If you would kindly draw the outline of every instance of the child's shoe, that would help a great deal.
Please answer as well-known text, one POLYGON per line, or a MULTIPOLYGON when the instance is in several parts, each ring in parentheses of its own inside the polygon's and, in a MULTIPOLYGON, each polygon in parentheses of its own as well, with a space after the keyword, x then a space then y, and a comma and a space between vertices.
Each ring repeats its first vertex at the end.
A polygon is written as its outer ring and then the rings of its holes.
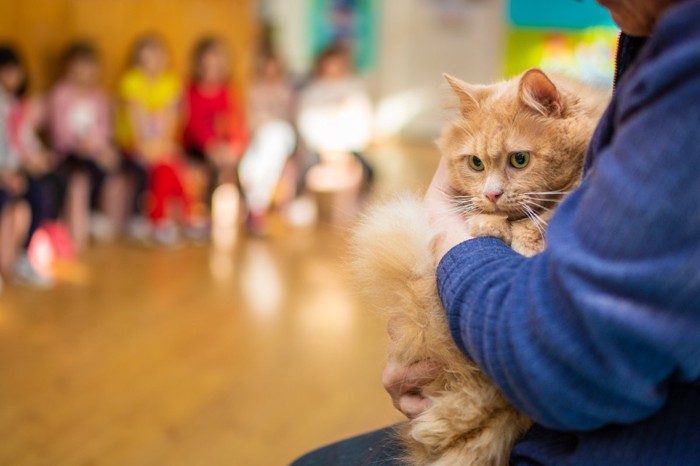
POLYGON ((160 224, 154 227, 152 238, 154 242, 158 245, 173 248, 181 245, 182 241, 180 233, 176 225, 171 222, 161 222, 160 224))
POLYGON ((53 285, 53 280, 49 277, 40 275, 32 265, 27 254, 22 252, 15 261, 13 272, 13 277, 20 282, 24 284, 38 288, 47 289, 51 288, 53 285))
POLYGON ((265 214, 257 213, 250 212, 246 220, 246 228, 249 234, 255 237, 262 237, 266 236, 268 232, 267 223, 267 217, 265 214))
POLYGON ((146 244, 150 240, 151 234, 151 227, 148 221, 142 217, 138 216, 133 216, 128 222, 126 230, 126 235, 129 240, 139 244, 146 244))
POLYGON ((108 217, 101 213, 95 213, 91 216, 90 223, 90 232, 93 239, 99 243, 109 243, 115 240, 115 230, 114 226, 108 217))
POLYGON ((185 227, 183 231, 186 238, 190 241, 196 244, 201 245, 206 244, 211 236, 211 229, 206 221, 196 221, 190 223, 185 227))

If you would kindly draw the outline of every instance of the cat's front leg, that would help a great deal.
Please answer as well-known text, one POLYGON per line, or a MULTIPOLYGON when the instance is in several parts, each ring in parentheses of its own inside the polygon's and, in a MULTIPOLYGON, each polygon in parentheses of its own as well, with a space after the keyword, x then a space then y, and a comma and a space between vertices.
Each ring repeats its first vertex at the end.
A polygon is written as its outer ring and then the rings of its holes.
POLYGON ((508 245, 511 245, 512 237, 511 225, 508 221, 507 217, 489 214, 479 214, 469 219, 470 234, 474 237, 494 237, 499 239, 508 245))
POLYGON ((512 249, 521 254, 528 257, 532 256, 542 251, 545 246, 545 238, 543 229, 529 219, 523 219, 512 223, 512 249))

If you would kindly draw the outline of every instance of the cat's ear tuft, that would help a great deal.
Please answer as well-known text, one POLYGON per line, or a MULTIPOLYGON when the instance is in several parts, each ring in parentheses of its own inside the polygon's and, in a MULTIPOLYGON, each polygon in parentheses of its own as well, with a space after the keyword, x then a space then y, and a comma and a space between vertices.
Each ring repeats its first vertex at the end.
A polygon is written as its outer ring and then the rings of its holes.
POLYGON ((520 80, 519 89, 519 96, 522 102, 527 106, 545 116, 556 117, 561 116, 563 110, 561 97, 555 85, 547 76, 544 72, 536 68, 532 68, 523 74, 520 80))
POLYGON ((478 108, 478 95, 477 88, 461 80, 446 73, 443 73, 443 76, 459 100, 461 115, 467 116, 469 113, 478 108))

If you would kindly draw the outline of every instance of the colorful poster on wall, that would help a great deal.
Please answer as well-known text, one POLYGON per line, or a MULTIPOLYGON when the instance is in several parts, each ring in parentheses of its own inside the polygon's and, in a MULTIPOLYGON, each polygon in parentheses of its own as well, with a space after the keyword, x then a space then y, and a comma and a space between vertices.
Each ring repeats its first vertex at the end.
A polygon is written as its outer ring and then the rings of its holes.
POLYGON ((593 2, 580 2, 572 0, 510 0, 508 12, 509 23, 507 36, 504 74, 509 77, 517 74, 531 67, 540 67, 546 70, 561 72, 600 86, 611 86, 614 72, 614 56, 618 31, 606 10, 593 2))
POLYGON ((310 24, 311 36, 311 47, 313 56, 317 56, 321 51, 330 45, 341 44, 352 50, 356 67, 360 72, 369 71, 374 67, 376 55, 376 34, 377 12, 376 2, 369 0, 312 0, 310 24))

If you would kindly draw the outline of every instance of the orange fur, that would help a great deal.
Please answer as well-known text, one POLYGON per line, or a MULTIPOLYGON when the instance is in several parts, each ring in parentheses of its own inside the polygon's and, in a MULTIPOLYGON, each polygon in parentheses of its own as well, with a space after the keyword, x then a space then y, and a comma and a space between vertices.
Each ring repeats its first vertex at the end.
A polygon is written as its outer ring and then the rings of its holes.
MULTIPOLYGON (((607 100, 604 95, 577 82, 558 76, 548 76, 538 70, 530 70, 517 78, 490 86, 474 86, 446 76, 460 103, 460 116, 446 128, 438 144, 448 164, 452 193, 448 193, 456 208, 470 219, 470 226, 475 236, 497 236, 525 255, 532 255, 544 247, 544 225, 547 220, 558 203, 578 183, 585 149, 607 100), (516 151, 528 151, 531 160, 525 168, 518 169, 508 165, 509 156, 516 151), (468 157, 475 155, 484 161, 485 170, 477 171, 469 167, 468 157), (488 200, 483 193, 497 188, 503 191, 497 203, 488 200), (529 195, 534 192, 551 194, 529 195)), ((412 465, 506 465, 513 444, 530 426, 529 419, 513 407, 497 388, 460 351, 452 341, 437 290, 431 243, 439 232, 433 230, 420 200, 409 195, 372 207, 354 233, 354 268, 363 290, 383 313, 395 322, 396 361, 406 365, 426 359, 442 362, 444 369, 434 381, 423 388, 423 394, 433 401, 431 408, 404 425, 400 435, 407 449, 407 462, 412 465)))

